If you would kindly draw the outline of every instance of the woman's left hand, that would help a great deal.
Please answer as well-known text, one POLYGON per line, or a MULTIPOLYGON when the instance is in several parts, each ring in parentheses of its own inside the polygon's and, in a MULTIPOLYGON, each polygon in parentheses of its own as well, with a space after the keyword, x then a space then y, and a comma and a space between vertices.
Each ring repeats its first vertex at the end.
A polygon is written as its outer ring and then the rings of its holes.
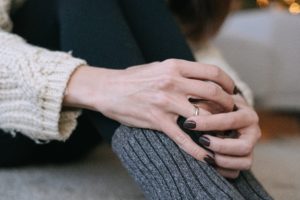
POLYGON ((261 132, 258 123, 258 116, 252 107, 248 105, 246 101, 239 95, 233 97, 238 108, 238 110, 233 112, 198 116, 194 116, 187 119, 186 122, 191 121, 195 122, 197 127, 192 130, 207 131, 215 131, 236 130, 240 135, 237 139, 229 138, 221 138, 208 135, 203 135, 199 141, 202 144, 215 153, 215 160, 216 168, 224 177, 231 178, 236 178, 241 170, 246 170, 250 169, 253 161, 253 149, 261 136, 261 132))

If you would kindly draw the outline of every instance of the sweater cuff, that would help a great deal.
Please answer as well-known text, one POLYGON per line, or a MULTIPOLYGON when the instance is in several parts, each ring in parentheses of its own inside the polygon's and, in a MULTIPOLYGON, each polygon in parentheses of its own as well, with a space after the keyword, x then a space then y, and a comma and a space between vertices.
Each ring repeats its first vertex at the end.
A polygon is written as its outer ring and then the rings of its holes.
POLYGON ((74 58, 70 54, 61 52, 54 52, 24 44, 26 45, 19 45, 23 48, 10 48, 5 51, 0 48, 0 52, 6 52, 7 56, 2 56, 4 64, 0 60, 0 65, 4 74, 0 74, 0 79, 4 84, 0 91, 0 112, 0 126, 2 130, 12 133, 19 132, 38 142, 40 141, 57 140, 63 141, 69 138, 77 124, 77 119, 80 114, 80 109, 63 109, 62 106, 65 90, 72 74, 79 66, 86 65, 85 61, 80 59, 74 58), (10 64, 5 66, 5 62, 10 64))
POLYGON ((42 134, 34 135, 33 134, 33 138, 37 139, 48 140, 58 140, 63 141, 69 138, 72 133, 76 127, 77 123, 77 119, 81 112, 80 109, 63 109, 62 107, 64 95, 67 85, 71 75, 79 66, 86 65, 85 61, 71 57, 69 54, 56 52, 55 54, 62 59, 54 59, 59 62, 45 62, 45 68, 55 69, 55 73, 50 73, 45 76, 47 82, 44 88, 39 94, 41 112, 41 124, 42 134))

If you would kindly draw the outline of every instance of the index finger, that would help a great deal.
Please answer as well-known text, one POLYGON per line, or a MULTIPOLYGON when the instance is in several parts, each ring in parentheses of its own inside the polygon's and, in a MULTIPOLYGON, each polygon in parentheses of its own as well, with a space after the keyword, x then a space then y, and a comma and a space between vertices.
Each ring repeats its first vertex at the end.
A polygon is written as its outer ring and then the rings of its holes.
POLYGON ((208 135, 203 135, 200 140, 205 140, 206 147, 216 153, 223 154, 223 155, 242 156, 248 155, 252 152, 254 147, 258 140, 260 135, 260 131, 258 127, 254 126, 252 126, 243 131, 242 132, 241 136, 237 139, 225 138, 225 139, 212 136, 208 135))
POLYGON ((208 152, 204 149, 198 145, 185 133, 176 125, 174 124, 170 121, 171 122, 166 122, 165 127, 162 131, 172 140, 183 150, 197 160, 201 161, 205 160, 204 159, 208 154, 208 152))

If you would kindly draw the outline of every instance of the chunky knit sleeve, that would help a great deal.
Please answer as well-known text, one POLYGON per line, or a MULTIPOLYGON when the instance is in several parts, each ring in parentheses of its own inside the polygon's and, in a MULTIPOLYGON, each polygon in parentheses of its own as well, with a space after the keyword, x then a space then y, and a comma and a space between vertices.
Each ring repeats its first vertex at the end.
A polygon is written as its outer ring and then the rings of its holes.
POLYGON ((69 78, 77 67, 86 64, 83 60, 74 58, 69 54, 61 52, 54 52, 33 46, 27 43, 20 37, 8 32, 11 28, 11 23, 7 14, 10 6, 10 0, 0 0, 0 129, 10 133, 19 132, 35 140, 64 140, 68 138, 76 126, 76 120, 80 112, 76 111, 62 109, 62 102, 66 86, 69 78))

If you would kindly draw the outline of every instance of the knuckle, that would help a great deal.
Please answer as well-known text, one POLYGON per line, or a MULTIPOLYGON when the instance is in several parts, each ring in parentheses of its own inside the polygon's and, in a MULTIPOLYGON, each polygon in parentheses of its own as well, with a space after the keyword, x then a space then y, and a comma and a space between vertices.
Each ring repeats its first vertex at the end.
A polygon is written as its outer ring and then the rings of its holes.
POLYGON ((261 128, 257 128, 257 140, 258 140, 262 137, 262 133, 260 129, 261 128))
POLYGON ((180 60, 178 59, 168 59, 162 62, 166 65, 166 67, 165 69, 171 70, 167 72, 172 73, 179 71, 178 70, 179 65, 180 67, 180 60))
POLYGON ((209 69, 209 74, 211 78, 215 79, 219 79, 222 73, 222 71, 219 67, 215 65, 211 65, 211 67, 209 69))
POLYGON ((213 84, 211 85, 207 88, 208 94, 208 95, 212 97, 216 97, 219 96, 220 92, 220 88, 216 85, 213 84))
POLYGON ((180 148, 184 149, 185 145, 186 144, 187 144, 189 140, 189 136, 188 136, 184 134, 179 134, 177 135, 176 135, 174 143, 175 142, 180 148))
POLYGON ((162 107, 164 108, 168 106, 169 106, 170 102, 170 100, 167 94, 163 92, 157 92, 157 93, 153 95, 152 101, 154 105, 158 107, 162 107))
POLYGON ((246 160, 244 165, 243 170, 250 170, 252 166, 253 160, 250 158, 246 160))
POLYGON ((211 149, 212 147, 214 151, 217 152, 224 152, 224 148, 220 143, 216 142, 213 142, 215 143, 210 145, 212 146, 211 149))
POLYGON ((200 148, 201 147, 193 147, 192 151, 191 149, 192 156, 198 160, 202 160, 203 158, 203 153, 200 148))
POLYGON ((202 118, 201 123, 197 123, 198 128, 200 128, 202 130, 208 130, 209 126, 207 120, 206 122, 204 118, 203 120, 202 118))
POLYGON ((230 161, 228 159, 224 159, 222 156, 216 155, 215 156, 215 160, 218 165, 218 166, 222 166, 222 167, 226 168, 230 166, 230 161))
POLYGON ((235 118, 231 117, 233 118, 227 118, 226 122, 228 127, 235 127, 236 123, 236 122, 235 118))
POLYGON ((253 146, 249 143, 247 142, 243 142, 241 148, 241 154, 244 155, 248 155, 252 153, 253 146))
POLYGON ((163 90, 167 89, 171 89, 175 84, 175 78, 173 76, 169 75, 163 75, 157 80, 159 81, 155 81, 156 88, 163 90))
POLYGON ((248 107, 246 108, 245 109, 246 113, 247 111, 247 117, 248 117, 247 119, 253 124, 258 124, 259 122, 259 117, 255 110, 253 108, 249 107, 248 107))

